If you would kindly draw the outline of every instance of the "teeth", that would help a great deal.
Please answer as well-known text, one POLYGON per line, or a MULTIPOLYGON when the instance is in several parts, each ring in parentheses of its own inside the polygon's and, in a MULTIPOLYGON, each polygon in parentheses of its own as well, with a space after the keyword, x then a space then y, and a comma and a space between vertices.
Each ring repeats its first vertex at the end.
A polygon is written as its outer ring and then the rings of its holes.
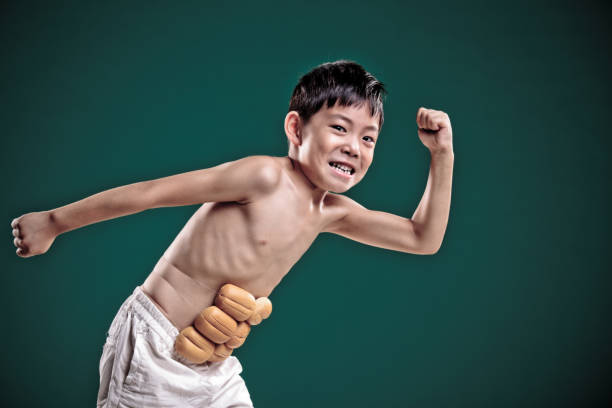
POLYGON ((352 174, 352 168, 349 167, 344 165, 333 162, 332 161, 331 165, 336 168, 342 171, 347 174, 352 174))

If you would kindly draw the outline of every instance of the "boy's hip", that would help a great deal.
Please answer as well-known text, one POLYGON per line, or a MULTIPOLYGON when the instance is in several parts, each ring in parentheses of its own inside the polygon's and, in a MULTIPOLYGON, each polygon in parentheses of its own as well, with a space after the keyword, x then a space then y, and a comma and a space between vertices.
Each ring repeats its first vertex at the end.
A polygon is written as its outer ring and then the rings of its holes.
POLYGON ((219 394, 219 388, 235 383, 243 400, 250 402, 247 389, 239 375, 242 371, 242 367, 236 356, 231 356, 225 360, 217 363, 192 364, 182 359, 174 349, 174 341, 179 331, 157 308, 138 286, 121 306, 110 327, 100 362, 100 388, 98 396, 98 405, 112 407, 124 405, 131 406, 181 406, 181 401, 188 406, 195 402, 210 405, 213 398, 219 394))

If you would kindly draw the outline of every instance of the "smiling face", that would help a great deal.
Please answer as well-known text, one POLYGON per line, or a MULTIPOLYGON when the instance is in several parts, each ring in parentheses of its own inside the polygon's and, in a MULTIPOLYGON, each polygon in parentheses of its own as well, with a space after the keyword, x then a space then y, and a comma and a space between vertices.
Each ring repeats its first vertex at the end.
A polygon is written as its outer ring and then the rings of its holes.
POLYGON ((368 103, 363 103, 360 107, 352 106, 341 106, 337 104, 329 109, 324 103, 322 108, 311 117, 309 122, 304 126, 300 124, 299 137, 290 137, 291 127, 287 125, 292 119, 289 115, 299 116, 296 111, 288 112, 286 120, 286 128, 291 144, 290 156, 299 161, 303 173, 314 185, 321 189, 341 193, 346 191, 359 182, 364 176, 373 160, 374 150, 378 137, 378 116, 371 117, 368 103))

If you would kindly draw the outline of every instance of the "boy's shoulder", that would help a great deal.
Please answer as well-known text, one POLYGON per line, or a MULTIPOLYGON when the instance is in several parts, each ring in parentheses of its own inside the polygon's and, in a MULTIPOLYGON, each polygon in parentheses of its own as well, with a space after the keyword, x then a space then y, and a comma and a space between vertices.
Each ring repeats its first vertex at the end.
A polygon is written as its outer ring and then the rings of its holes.
POLYGON ((242 167, 245 174, 253 185, 254 188, 260 192, 264 193, 273 191, 279 184, 285 169, 283 157, 278 157, 263 155, 251 155, 235 161, 234 163, 242 167))
POLYGON ((241 159, 236 160, 236 162, 241 162, 249 165, 254 167, 263 168, 276 168, 280 169, 283 167, 283 163, 289 159, 287 157, 283 157, 264 155, 249 155, 251 156, 246 156, 241 159))

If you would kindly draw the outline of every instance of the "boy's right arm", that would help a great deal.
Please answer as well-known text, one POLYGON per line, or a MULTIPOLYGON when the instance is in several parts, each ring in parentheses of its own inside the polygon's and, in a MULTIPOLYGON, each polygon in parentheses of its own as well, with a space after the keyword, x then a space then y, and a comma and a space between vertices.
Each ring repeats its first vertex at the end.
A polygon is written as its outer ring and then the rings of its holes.
POLYGON ((193 171, 162 178, 127 185, 104 191, 81 200, 53 210, 26 214, 13 220, 12 225, 17 256, 26 257, 45 253, 58 235, 93 223, 140 212, 152 208, 198 204, 206 202, 248 202, 273 190, 280 180, 281 170, 269 156, 251 156, 242 159, 222 164, 211 168, 193 171))

